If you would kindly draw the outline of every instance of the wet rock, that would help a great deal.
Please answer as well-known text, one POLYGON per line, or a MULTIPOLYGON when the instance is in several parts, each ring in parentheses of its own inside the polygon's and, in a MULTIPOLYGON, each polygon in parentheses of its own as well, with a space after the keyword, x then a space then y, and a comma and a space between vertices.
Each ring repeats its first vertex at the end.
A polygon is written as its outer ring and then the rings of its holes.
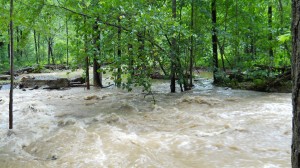
POLYGON ((219 104, 220 102, 219 100, 213 99, 209 99, 204 97, 198 96, 193 97, 187 96, 189 97, 184 97, 177 102, 180 103, 186 103, 190 104, 194 103, 199 104, 205 104, 209 106, 213 106, 219 104))
POLYGON ((101 98, 96 95, 90 95, 85 97, 84 96, 84 100, 99 100, 101 98))
POLYGON ((28 90, 34 90, 39 88, 40 87, 36 85, 32 88, 28 90))
POLYGON ((127 113, 134 112, 138 112, 138 109, 134 106, 130 104, 124 103, 118 108, 118 111, 127 113))
POLYGON ((69 69, 69 67, 65 65, 61 64, 56 64, 58 65, 52 64, 47 64, 49 65, 44 65, 45 70, 46 69, 55 70, 64 70, 69 69))
POLYGON ((113 113, 110 115, 106 118, 105 117, 105 122, 109 124, 115 123, 119 121, 121 119, 115 114, 113 113))
POLYGON ((20 74, 25 74, 34 72, 35 69, 32 67, 26 67, 21 69, 20 69, 16 72, 20 74))
POLYGON ((53 155, 51 158, 51 160, 57 160, 58 159, 57 156, 53 155))
POLYGON ((57 155, 49 155, 47 158, 47 160, 57 160, 58 159, 57 155))
POLYGON ((62 120, 58 121, 58 126, 62 126, 60 127, 72 125, 76 124, 76 120, 74 119, 69 119, 67 120, 62 120))
POLYGON ((0 80, 10 80, 10 75, 0 75, 0 80))
POLYGON ((10 137, 14 135, 16 135, 16 133, 14 131, 10 130, 7 132, 7 136, 10 137))
POLYGON ((71 84, 81 84, 85 83, 85 79, 82 77, 75 77, 77 78, 73 78, 70 80, 71 84))
POLYGON ((31 87, 33 88, 46 87, 46 89, 56 89, 65 88, 70 86, 70 83, 68 79, 66 78, 46 79, 48 78, 41 78, 41 79, 33 77, 23 77, 21 80, 19 87, 22 88, 27 88, 31 87))

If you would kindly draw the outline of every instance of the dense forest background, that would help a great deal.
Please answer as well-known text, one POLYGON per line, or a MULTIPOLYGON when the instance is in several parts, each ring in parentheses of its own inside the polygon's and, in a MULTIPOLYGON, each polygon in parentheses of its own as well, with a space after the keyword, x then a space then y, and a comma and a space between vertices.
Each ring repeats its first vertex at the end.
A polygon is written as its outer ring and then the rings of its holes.
MULTIPOLYGON (((101 74, 109 72, 117 86, 131 90, 133 86, 143 86, 146 90, 150 89, 152 75, 158 73, 171 80, 171 92, 175 92, 175 79, 180 85, 182 91, 190 89, 193 84, 192 77, 195 69, 205 69, 213 72, 215 83, 234 83, 249 80, 257 85, 270 84, 267 78, 275 79, 285 74, 290 69, 291 45, 290 25, 291 21, 291 1, 269 0, 265 1, 255 0, 250 1, 246 0, 129 0, 125 1, 119 0, 102 1, 92 0, 16 0, 14 7, 14 32, 15 64, 17 68, 33 66, 38 70, 43 69, 44 65, 57 64, 63 64, 71 68, 85 68, 93 64, 94 70, 94 84, 102 87, 101 74)), ((10 18, 9 14, 10 6, 8 0, 0 0, 1 5, 0 12, 0 71, 7 71, 9 67, 9 24, 10 18)))

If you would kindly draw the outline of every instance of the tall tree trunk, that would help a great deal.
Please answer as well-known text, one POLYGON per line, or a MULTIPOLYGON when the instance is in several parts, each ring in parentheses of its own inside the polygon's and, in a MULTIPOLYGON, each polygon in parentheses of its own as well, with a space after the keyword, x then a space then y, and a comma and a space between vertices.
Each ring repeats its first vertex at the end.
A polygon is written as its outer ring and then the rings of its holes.
POLYGON ((137 39, 139 44, 138 51, 138 58, 141 62, 141 66, 140 64, 138 68, 140 70, 139 74, 143 75, 145 71, 146 66, 145 61, 146 63, 145 54, 145 40, 146 32, 145 27, 143 31, 139 31, 138 34, 138 35, 137 39))
MULTIPOLYGON (((37 38, 37 48, 39 60, 39 63, 42 58, 44 58, 39 54, 41 54, 40 49, 40 33, 38 33, 37 38)), ((44 53, 44 52, 43 51, 43 53, 44 53)))
MULTIPOLYGON (((181 92, 185 91, 190 90, 188 78, 186 74, 188 73, 184 73, 184 67, 182 67, 181 61, 179 57, 179 54, 181 50, 180 45, 175 44, 177 45, 173 46, 176 47, 176 51, 175 60, 176 58, 175 64, 176 68, 176 72, 179 78, 179 83, 181 90, 181 92)), ((184 5, 184 1, 180 1, 179 8, 179 21, 180 27, 182 24, 182 10, 184 5)), ((181 41, 181 37, 182 33, 180 31, 178 37, 177 41, 179 42, 181 41)), ((187 69, 186 72, 188 71, 187 69)))
POLYGON ((102 72, 99 72, 100 68, 101 70, 101 66, 98 62, 101 51, 100 41, 101 39, 100 32, 98 24, 98 18, 95 23, 93 28, 94 30, 94 35, 93 40, 95 51, 94 50, 93 67, 93 72, 94 86, 99 87, 103 87, 102 80, 102 72))
POLYGON ((96 58, 94 58, 93 61, 93 72, 94 86, 99 87, 103 88, 101 87, 103 87, 102 80, 102 73, 98 71, 101 69, 101 65, 98 63, 98 59, 96 58))
POLYGON ((238 17, 239 14, 238 9, 238 0, 235 0, 235 45, 234 43, 235 47, 234 45, 235 50, 234 48, 235 52, 235 59, 236 57, 235 61, 236 61, 235 63, 236 65, 240 63, 241 61, 241 59, 239 51, 239 32, 238 17))
MULTIPOLYGON (((176 51, 177 49, 176 44, 177 46, 176 38, 174 37, 172 37, 171 44, 171 50, 170 54, 171 60, 171 76, 170 74, 171 82, 170 86, 171 92, 171 93, 175 93, 176 89, 175 83, 176 84, 175 78, 176 68, 176 51)), ((176 17, 176 0, 172 0, 172 16, 174 19, 175 21, 176 17)))
POLYGON ((76 36, 75 34, 76 40, 76 56, 77 64, 79 64, 79 62, 78 62, 80 53, 79 50, 80 52, 79 43, 79 37, 80 39, 79 31, 79 27, 78 29, 79 25, 77 23, 76 25, 76 36))
POLYGON ((20 33, 19 28, 20 27, 16 26, 16 45, 15 43, 16 47, 16 56, 15 56, 17 60, 18 63, 20 56, 20 33))
MULTIPOLYGON (((7 46, 7 58, 10 59, 10 41, 7 46)), ((8 30, 8 35, 10 35, 10 25, 7 27, 9 27, 8 30)))
POLYGON ((52 60, 52 64, 55 65, 55 60, 53 52, 53 49, 54 39, 52 38, 49 39, 50 43, 49 47, 51 59, 52 60))
POLYGON ((51 50, 51 43, 50 39, 52 38, 48 38, 48 64, 50 64, 51 50))
POLYGON ((300 14, 300 0, 293 0, 292 3, 292 26, 291 30, 292 34, 292 44, 293 48, 292 53, 292 66, 293 88, 293 97, 292 95, 293 113, 292 128, 293 130, 292 143, 291 154, 292 168, 299 168, 300 166, 300 42, 299 44, 300 36, 300 26, 299 22, 300 14))
MULTIPOLYGON (((221 58, 222 66, 224 72, 226 71, 225 64, 225 46, 226 36, 223 37, 223 39, 222 44, 219 40, 218 35, 217 37, 218 45, 220 53, 221 58)), ((229 2, 226 0, 225 2, 226 10, 225 8, 224 24, 224 31, 226 34, 227 28, 227 21, 229 6, 229 2)))
POLYGON ((218 70, 218 48, 217 31, 216 27, 217 19, 216 2, 216 0, 212 0, 211 6, 212 12, 212 43, 213 59, 213 67, 214 65, 213 74, 214 81, 215 83, 219 82, 217 80, 216 74, 218 70))
POLYGON ((10 0, 10 76, 11 74, 10 81, 10 88, 9 105, 9 129, 13 129, 13 97, 14 79, 14 50, 13 52, 14 45, 13 28, 13 0, 10 0))
MULTIPOLYGON (((193 34, 190 39, 191 41, 190 57, 190 59, 189 64, 190 62, 189 69, 190 73, 188 74, 190 74, 189 79, 189 84, 191 88, 193 85, 193 69, 194 53, 194 39, 193 34)), ((190 24, 192 33, 194 30, 194 10, 195 4, 194 4, 195 2, 196 1, 192 0, 191 5, 191 20, 190 24)))
POLYGON ((128 43, 128 49, 129 61, 128 65, 129 63, 129 67, 130 75, 133 76, 134 76, 135 71, 134 70, 133 66, 134 62, 133 55, 133 45, 130 43, 128 43))
MULTIPOLYGON (((90 86, 89 73, 89 58, 90 57, 86 56, 85 60, 86 62, 86 73, 85 71, 86 74, 86 78, 85 78, 87 90, 90 90, 90 86)), ((87 52, 85 53, 87 54, 87 52)))
MULTIPOLYGON (((21 47, 20 52, 20 56, 22 59, 23 55, 23 49, 21 47)), ((23 35, 23 31, 21 30, 20 30, 20 37, 22 40, 23 36, 22 38, 23 35)))
POLYGON ((36 60, 36 64, 39 64, 39 58, 38 51, 37 38, 36 30, 33 30, 34 36, 34 44, 35 48, 36 60))
MULTIPOLYGON (((135 70, 133 66, 134 64, 134 60, 135 62, 134 58, 133 43, 132 45, 133 36, 131 33, 129 36, 129 42, 127 43, 128 57, 129 57, 128 60, 128 66, 129 72, 131 79, 134 76, 135 72, 135 70)), ((132 21, 130 17, 128 21, 129 23, 129 29, 132 29, 132 23, 131 25, 132 21)))
MULTIPOLYGON (((89 71, 89 59, 88 52, 88 48, 87 44, 88 46, 87 39, 87 33, 85 33, 84 36, 84 46, 85 56, 86 54, 85 58, 86 68, 85 66, 86 73, 85 71, 86 77, 87 78, 85 78, 87 90, 90 90, 90 86, 89 71)), ((84 17, 84 26, 86 23, 86 17, 84 17)))
POLYGON ((53 51, 53 42, 54 44, 53 39, 54 38, 50 37, 48 39, 48 64, 50 64, 50 59, 51 59, 53 66, 55 63, 55 61, 53 51))
POLYGON ((122 83, 121 75, 122 71, 121 73, 122 69, 121 71, 121 58, 122 54, 121 49, 121 35, 122 31, 121 26, 121 20, 119 16, 118 18, 118 26, 119 24, 118 31, 118 46, 117 50, 118 62, 117 74, 116 85, 117 87, 121 87, 121 81, 122 83))
MULTIPOLYGON (((89 73, 89 58, 87 55, 85 59, 86 63, 86 73, 85 71, 86 75, 86 78, 85 78, 87 90, 90 90, 90 86, 89 73)), ((87 50, 86 53, 84 54, 87 54, 87 50)))
POLYGON ((225 55, 225 51, 224 40, 222 46, 219 42, 218 44, 221 58, 222 66, 223 71, 225 72, 226 71, 225 64, 225 58, 224 60, 225 55))
MULTIPOLYGON (((268 21, 269 35, 268 39, 270 44, 269 51, 269 56, 272 61, 274 57, 274 53, 272 44, 273 40, 272 29, 272 19, 273 13, 272 6, 273 5, 269 4, 268 9, 268 21)), ((272 63, 273 65, 273 60, 272 63)), ((271 3, 270 1, 269 3, 271 3)), ((270 66, 272 66, 271 64, 270 66)))
POLYGON ((68 67, 69 63, 69 37, 68 22, 68 18, 66 18, 66 34, 67 38, 66 36, 66 42, 67 43, 66 46, 67 44, 66 49, 67 61, 66 59, 67 62, 66 63, 68 67))

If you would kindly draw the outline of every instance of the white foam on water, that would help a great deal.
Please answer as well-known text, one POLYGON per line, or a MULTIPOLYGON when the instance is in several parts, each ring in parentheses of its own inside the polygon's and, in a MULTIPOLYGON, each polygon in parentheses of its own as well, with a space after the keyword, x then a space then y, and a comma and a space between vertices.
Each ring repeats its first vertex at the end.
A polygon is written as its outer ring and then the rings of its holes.
POLYGON ((182 93, 170 94, 161 94, 168 85, 164 83, 159 85, 159 94, 155 95, 159 101, 154 105, 150 98, 144 98, 143 94, 122 92, 117 90, 99 90, 87 91, 77 88, 64 91, 51 91, 37 90, 25 92, 16 91, 14 113, 15 121, 14 130, 8 135, 7 123, 9 114, 5 111, 8 106, 7 91, 0 91, 0 98, 4 100, 0 105, 1 110, 0 117, 0 165, 18 167, 22 162, 24 167, 146 167, 195 167, 199 168, 214 167, 262 167, 290 167, 290 155, 289 151, 291 139, 291 113, 290 94, 266 94, 254 92, 216 89, 201 95, 201 89, 198 93, 188 94, 182 93))

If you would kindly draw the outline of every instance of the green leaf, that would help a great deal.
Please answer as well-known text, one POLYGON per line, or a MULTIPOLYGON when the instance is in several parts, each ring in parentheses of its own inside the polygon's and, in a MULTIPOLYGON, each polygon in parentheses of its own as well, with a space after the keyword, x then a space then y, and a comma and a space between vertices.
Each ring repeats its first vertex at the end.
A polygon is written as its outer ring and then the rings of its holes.
POLYGON ((279 38, 277 38, 280 43, 284 43, 291 40, 291 34, 290 33, 286 33, 288 34, 284 34, 277 37, 279 38))

